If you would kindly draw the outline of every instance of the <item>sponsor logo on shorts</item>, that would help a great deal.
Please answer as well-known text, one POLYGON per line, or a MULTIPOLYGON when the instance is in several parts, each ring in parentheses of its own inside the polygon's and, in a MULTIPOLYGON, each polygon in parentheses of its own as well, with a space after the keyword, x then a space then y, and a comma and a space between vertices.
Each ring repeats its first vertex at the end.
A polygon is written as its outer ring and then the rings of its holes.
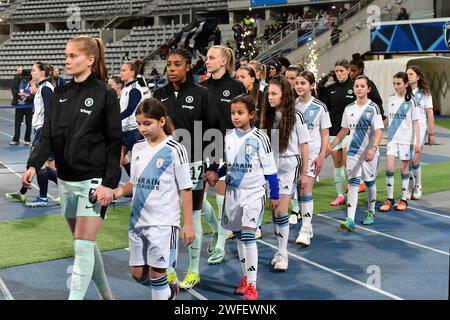
POLYGON ((165 262, 166 261, 164 257, 162 256, 156 261, 160 261, 165 262))

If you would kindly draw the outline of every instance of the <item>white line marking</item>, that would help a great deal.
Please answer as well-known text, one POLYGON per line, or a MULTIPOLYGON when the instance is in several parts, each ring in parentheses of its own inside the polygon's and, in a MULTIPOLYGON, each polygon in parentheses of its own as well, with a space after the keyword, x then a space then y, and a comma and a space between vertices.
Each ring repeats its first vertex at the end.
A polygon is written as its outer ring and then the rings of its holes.
MULTIPOLYGON (((449 253, 444 251, 433 248, 414 242, 400 238, 381 232, 371 229, 366 228, 361 226, 356 226, 357 229, 361 229, 369 232, 389 238, 403 242, 408 244, 428 250, 448 256, 450 255, 449 253)), ((341 221, 325 215, 319 214, 318 214, 317 216, 334 221, 339 223, 343 222, 341 221)))
MULTIPOLYGON (((19 174, 4 163, 2 162, 0 162, 2 164, 12 173, 19 177, 21 179, 22 179, 22 175, 19 174)), ((39 190, 39 187, 33 183, 31 184, 35 189, 39 190)), ((51 196, 53 195, 48 194, 48 197, 52 199, 54 201, 55 201, 55 197, 51 196)))
POLYGON ((450 219, 450 216, 449 215, 445 215, 441 214, 426 210, 417 208, 412 206, 410 206, 408 207, 414 210, 426 213, 433 215, 434 215, 445 218, 450 219))
POLYGON ((14 123, 15 123, 15 121, 8 118, 7 118, 0 116, 0 118, 9 122, 14 123))
MULTIPOLYGON (((323 270, 331 273, 347 280, 371 290, 386 296, 395 300, 405 300, 400 297, 388 292, 365 283, 351 277, 329 268, 317 263, 305 258, 299 256, 288 251, 288 255, 299 260, 307 263, 323 270)), ((273 245, 262 240, 256 240, 263 244, 276 250, 278 250, 276 246, 273 245)))
MULTIPOLYGON (((13 138, 13 136, 6 133, 0 130, 0 134, 2 134, 11 138, 13 138)), ((20 140, 19 138, 20 142, 25 143, 25 141, 21 139, 20 140)))
POLYGON ((0 288, 4 295, 6 300, 15 300, 11 293, 4 282, 0 276, 0 288))
POLYGON ((198 299, 201 300, 209 300, 204 296, 202 295, 192 288, 185 291, 187 291, 188 292, 198 299))

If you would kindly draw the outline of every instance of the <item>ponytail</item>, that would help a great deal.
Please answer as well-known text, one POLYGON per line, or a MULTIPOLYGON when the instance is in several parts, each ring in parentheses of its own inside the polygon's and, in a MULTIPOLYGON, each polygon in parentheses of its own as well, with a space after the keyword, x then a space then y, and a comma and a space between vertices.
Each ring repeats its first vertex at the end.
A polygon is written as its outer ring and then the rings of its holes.
POLYGON ((144 63, 145 62, 141 59, 135 59, 133 60, 124 62, 124 65, 128 65, 130 69, 134 72, 134 78, 136 78, 138 74, 140 74, 141 69, 144 63))
POLYGON ((96 60, 96 63, 94 63, 95 68, 93 68, 93 71, 97 73, 98 78, 104 81, 106 81, 107 77, 107 71, 105 63, 105 48, 103 42, 100 38, 94 38, 97 44, 98 48, 98 56, 96 60))
POLYGON ((220 45, 217 45, 210 48, 215 49, 217 49, 221 51, 222 56, 226 59, 226 63, 225 67, 230 76, 232 76, 234 71, 234 59, 235 61, 234 52, 232 48, 231 48, 220 45))

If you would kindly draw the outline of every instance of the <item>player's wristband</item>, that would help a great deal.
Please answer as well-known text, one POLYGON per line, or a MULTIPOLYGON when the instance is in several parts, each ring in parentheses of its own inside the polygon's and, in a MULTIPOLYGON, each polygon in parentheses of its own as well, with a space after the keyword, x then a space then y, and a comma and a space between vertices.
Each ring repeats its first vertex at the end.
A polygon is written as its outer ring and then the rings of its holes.
POLYGON ((433 136, 436 134, 434 133, 430 133, 427 135, 433 136))
POLYGON ((379 146, 372 146, 371 149, 375 149, 373 150, 377 151, 378 147, 379 146))

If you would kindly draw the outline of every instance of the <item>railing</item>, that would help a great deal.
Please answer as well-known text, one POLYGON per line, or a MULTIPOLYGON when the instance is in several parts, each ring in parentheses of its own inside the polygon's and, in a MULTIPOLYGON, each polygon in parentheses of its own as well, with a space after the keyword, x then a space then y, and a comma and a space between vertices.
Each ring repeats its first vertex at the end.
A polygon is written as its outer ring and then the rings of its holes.
MULTIPOLYGON (((344 21, 352 16, 374 0, 362 0, 353 6, 342 15, 326 21, 319 21, 319 25, 304 35, 290 42, 285 44, 276 50, 280 52, 285 52, 289 49, 293 48, 297 49, 299 44, 303 44, 307 43, 310 38, 313 38, 322 33, 323 29, 326 29, 327 25, 331 24, 336 24, 341 25, 344 21)), ((271 58, 274 52, 266 52, 258 56, 258 61, 265 62, 271 58)), ((298 22, 294 24, 298 27, 294 30, 297 31, 299 30, 298 22)), ((276 43, 269 48, 265 51, 269 50, 276 46, 276 43)))

